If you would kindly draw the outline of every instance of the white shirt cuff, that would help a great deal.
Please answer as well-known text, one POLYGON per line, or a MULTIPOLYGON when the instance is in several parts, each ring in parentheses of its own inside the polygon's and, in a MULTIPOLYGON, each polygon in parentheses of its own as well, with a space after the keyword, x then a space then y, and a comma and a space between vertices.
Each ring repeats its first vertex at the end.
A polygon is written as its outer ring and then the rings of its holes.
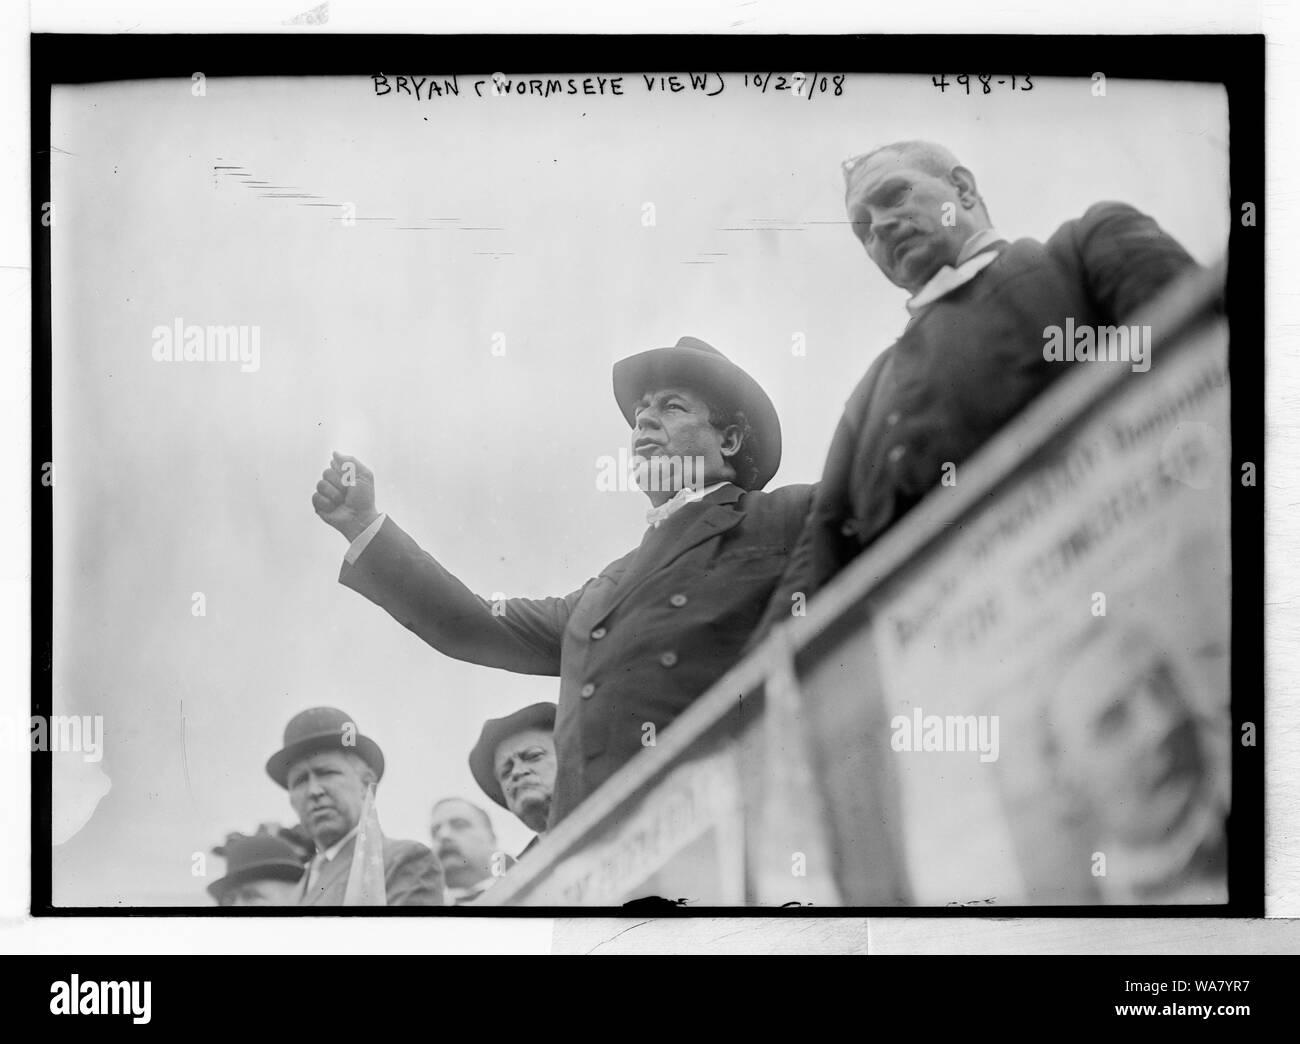
POLYGON ((381 512, 372 522, 350 545, 345 554, 344 562, 350 566, 357 560, 377 533, 386 519, 386 515, 381 512))

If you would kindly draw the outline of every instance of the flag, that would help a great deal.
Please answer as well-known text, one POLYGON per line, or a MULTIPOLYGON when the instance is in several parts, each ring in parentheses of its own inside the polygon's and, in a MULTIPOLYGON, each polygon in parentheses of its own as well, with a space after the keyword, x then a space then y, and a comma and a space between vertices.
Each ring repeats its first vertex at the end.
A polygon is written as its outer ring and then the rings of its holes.
POLYGON ((368 787, 364 800, 343 902, 343 906, 387 906, 383 852, 383 840, 374 803, 375 790, 373 784, 368 787))

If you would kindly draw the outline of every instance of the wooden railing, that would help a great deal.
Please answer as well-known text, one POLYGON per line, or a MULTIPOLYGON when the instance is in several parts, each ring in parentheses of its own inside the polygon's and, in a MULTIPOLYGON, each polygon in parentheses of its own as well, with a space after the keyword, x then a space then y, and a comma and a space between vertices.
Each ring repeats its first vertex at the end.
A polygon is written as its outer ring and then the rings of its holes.
POLYGON ((1183 866, 1171 848, 1161 885, 1148 868, 1162 853, 1141 841, 1143 823, 1112 823, 1100 797, 1087 809, 1090 787, 1129 785, 1123 765, 1109 767, 1093 786, 1084 776, 1105 751, 1088 747, 1087 697, 1055 695, 1082 676, 1099 699, 1123 688, 1126 665, 1142 642, 1179 678, 1195 676, 1199 693, 1167 698, 1168 731, 1184 742, 1180 774, 1159 793, 1171 803, 1165 835, 1185 830, 1189 806, 1211 841, 1226 812, 1228 508, 1227 330, 1217 311, 1225 271, 1218 265, 1173 287, 1128 323, 1151 328, 1152 366, 1144 374, 1123 363, 1077 363, 961 467, 958 482, 938 487, 760 647, 731 670, 536 847, 480 901, 482 905, 615 906, 650 895, 706 906, 809 904, 867 906, 1126 902, 1134 888, 1156 887, 1153 902, 1217 902, 1217 870, 1183 866), (918 730, 955 719, 943 750, 927 750, 918 730))

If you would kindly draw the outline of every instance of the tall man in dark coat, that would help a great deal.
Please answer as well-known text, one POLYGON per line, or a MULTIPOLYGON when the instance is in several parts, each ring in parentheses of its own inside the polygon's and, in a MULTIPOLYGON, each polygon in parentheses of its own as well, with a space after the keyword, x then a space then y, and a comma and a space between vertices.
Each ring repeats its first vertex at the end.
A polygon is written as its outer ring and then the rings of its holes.
POLYGON ((553 827, 643 747, 648 725, 660 732, 733 664, 768 603, 811 504, 811 487, 793 486, 760 493, 779 465, 782 434, 774 406, 757 382, 713 347, 694 338, 681 338, 674 347, 646 350, 614 365, 614 397, 631 430, 632 453, 642 461, 695 463, 695 467, 655 468, 651 476, 671 479, 640 486, 654 506, 641 544, 565 597, 509 599, 496 605, 474 594, 394 523, 375 510, 372 473, 354 459, 335 455, 312 496, 316 512, 351 543, 339 580, 370 599, 435 648, 454 658, 521 673, 561 677, 554 741, 559 765, 549 824, 553 827))
POLYGON ((911 316, 900 338, 874 361, 848 401, 833 439, 809 521, 759 633, 788 617, 940 482, 945 465, 959 465, 1072 364, 1045 359, 1045 332, 1072 319, 1075 328, 1117 325, 1195 262, 1151 219, 1122 203, 1100 203, 1058 229, 1044 244, 1026 238, 1009 244, 993 228, 973 176, 946 148, 925 142, 899 142, 846 162, 846 209, 855 235, 886 278, 913 294, 906 307, 911 316))

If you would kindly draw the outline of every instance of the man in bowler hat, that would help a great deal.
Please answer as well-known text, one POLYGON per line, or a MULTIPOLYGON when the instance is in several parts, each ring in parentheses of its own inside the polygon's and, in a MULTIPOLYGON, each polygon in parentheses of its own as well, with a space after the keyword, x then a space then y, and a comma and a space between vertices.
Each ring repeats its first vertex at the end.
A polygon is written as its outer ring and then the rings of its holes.
POLYGON ((538 702, 502 718, 488 720, 468 758, 471 772, 481 788, 495 803, 507 809, 536 835, 520 853, 520 858, 535 846, 546 831, 553 801, 557 763, 553 732, 556 716, 556 703, 538 702))
MULTIPOLYGON (((316 847, 296 901, 305 906, 343 905, 367 800, 367 791, 377 786, 385 771, 384 755, 373 739, 361 733, 353 720, 340 709, 321 707, 306 710, 293 717, 285 728, 283 748, 269 758, 266 768, 272 779, 288 792, 292 807, 316 847)), ((425 846, 412 841, 390 839, 381 835, 384 889, 388 906, 442 905, 444 901, 443 872, 435 855, 425 846)))
POLYGON ((549 823, 552 828, 643 747, 643 738, 666 727, 733 664, 760 618, 808 512, 812 487, 794 485, 762 493, 781 461, 781 430, 775 408, 757 381, 714 347, 687 336, 673 346, 644 351, 614 364, 614 400, 628 426, 633 457, 649 464, 658 480, 639 485, 653 505, 639 545, 567 595, 542 599, 514 598, 495 603, 476 596, 374 505, 374 475, 356 459, 335 454, 312 495, 316 513, 350 542, 339 580, 380 606, 431 645, 452 658, 527 674, 560 676, 560 690, 554 736, 558 763, 549 823))

